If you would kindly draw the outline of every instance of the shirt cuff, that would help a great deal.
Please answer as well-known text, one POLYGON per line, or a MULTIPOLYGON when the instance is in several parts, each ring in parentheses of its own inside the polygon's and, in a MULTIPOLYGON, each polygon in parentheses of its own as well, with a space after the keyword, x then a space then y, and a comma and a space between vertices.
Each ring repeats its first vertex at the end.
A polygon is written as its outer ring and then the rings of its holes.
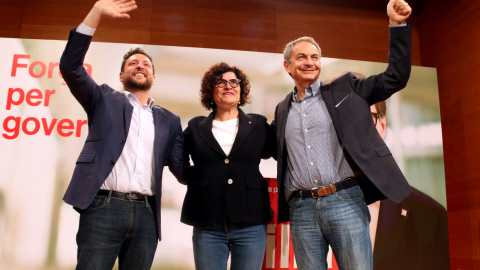
POLYGON ((393 28, 398 27, 402 27, 407 26, 407 23, 404 23, 400 25, 389 25, 389 27, 393 28))
POLYGON ((93 36, 94 33, 96 29, 94 28, 92 28, 82 23, 81 23, 76 30, 76 32, 86 35, 93 36))

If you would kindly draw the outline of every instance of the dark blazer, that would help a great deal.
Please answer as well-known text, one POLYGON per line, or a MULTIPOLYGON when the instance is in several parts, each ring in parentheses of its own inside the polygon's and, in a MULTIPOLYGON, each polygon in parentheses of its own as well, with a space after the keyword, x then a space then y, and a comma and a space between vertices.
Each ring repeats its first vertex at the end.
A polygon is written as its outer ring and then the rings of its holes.
POLYGON ((204 226, 217 223, 222 223, 226 218, 239 225, 267 224, 272 218, 272 212, 269 201, 268 185, 258 169, 261 158, 267 158, 271 156, 271 149, 275 147, 273 139, 268 140, 270 129, 265 117, 257 114, 246 114, 239 109, 239 123, 238 132, 235 138, 233 146, 229 155, 225 154, 212 133, 212 122, 216 112, 212 112, 208 117, 196 117, 189 121, 188 126, 184 131, 188 189, 184 201, 181 218, 181 222, 195 226, 204 226), (188 155, 190 155, 195 166, 189 167, 188 155))
MULTIPOLYGON (((357 79, 351 72, 340 77, 329 84, 322 84, 320 88, 321 96, 325 102, 329 114, 331 118, 340 142, 352 167, 363 172, 364 177, 359 182, 368 204, 380 199, 388 198, 396 202, 402 201, 411 191, 410 187, 395 161, 390 151, 376 130, 371 117, 370 105, 386 99, 396 92, 404 88, 408 81, 411 69, 411 25, 406 26, 390 28, 390 50, 388 58, 389 64, 385 72, 363 79, 357 79)), ((288 205, 285 199, 285 176, 287 165, 287 153, 285 141, 285 130, 288 113, 292 98, 292 93, 289 93, 285 99, 276 106, 275 118, 271 125, 276 128, 277 142, 277 178, 279 182, 279 222, 289 221, 288 205)))
MULTIPOLYGON (((96 84, 83 67, 84 58, 90 44, 92 37, 78 33, 72 29, 67 44, 60 61, 60 71, 71 92, 87 113, 89 132, 86 141, 77 161, 71 181, 64 196, 64 201, 80 209, 87 208, 110 173, 123 150, 129 129, 133 108, 126 96, 105 84, 101 85, 96 84)), ((183 162, 183 136, 179 117, 162 107, 154 106, 153 113, 155 132, 154 150, 156 206, 159 240, 161 236, 161 223, 160 210, 163 166, 168 165, 173 174, 179 178, 181 177, 183 162)))
POLYGON ((381 201, 373 256, 375 270, 394 270, 398 269, 421 270, 450 270, 449 259, 448 230, 447 212, 445 208, 429 196, 413 188, 413 192, 401 203, 395 203, 389 200, 385 200, 381 201))

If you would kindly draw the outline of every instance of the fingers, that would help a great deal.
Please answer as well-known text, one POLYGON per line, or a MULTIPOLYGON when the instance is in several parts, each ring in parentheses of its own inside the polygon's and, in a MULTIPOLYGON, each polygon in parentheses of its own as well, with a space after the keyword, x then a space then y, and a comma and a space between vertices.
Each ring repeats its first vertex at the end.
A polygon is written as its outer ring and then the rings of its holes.
POLYGON ((113 10, 115 10, 116 13, 121 14, 119 17, 124 17, 125 15, 129 16, 127 15, 129 14, 124 14, 136 9, 137 7, 135 0, 111 0, 111 6, 113 10))
POLYGON ((137 7, 135 0, 114 0, 113 2, 117 5, 118 9, 118 12, 123 13, 129 12, 136 9, 137 7))
POLYGON ((131 17, 128 13, 136 9, 137 7, 135 0, 100 0, 94 5, 97 6, 100 13, 103 18, 129 19, 131 17))
POLYGON ((408 3, 406 1, 402 0, 395 0, 393 4, 394 9, 397 14, 402 16, 406 16, 410 14, 412 10, 408 3))

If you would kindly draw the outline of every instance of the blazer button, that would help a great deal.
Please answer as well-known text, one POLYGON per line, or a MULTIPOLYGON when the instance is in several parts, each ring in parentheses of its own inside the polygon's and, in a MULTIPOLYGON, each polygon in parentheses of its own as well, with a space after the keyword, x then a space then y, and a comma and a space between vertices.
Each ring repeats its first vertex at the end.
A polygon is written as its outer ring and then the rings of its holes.
POLYGON ((224 160, 225 164, 229 164, 229 159, 227 159, 229 158, 225 159, 225 162, 224 160))
POLYGON ((228 179, 227 183, 228 181, 228 184, 232 184, 233 182, 233 180, 232 179, 228 179))
POLYGON ((111 162, 111 165, 113 165, 115 164, 115 161, 111 160, 110 164, 111 162))
POLYGON ((121 140, 120 144, 121 142, 121 145, 125 145, 125 140, 121 140))

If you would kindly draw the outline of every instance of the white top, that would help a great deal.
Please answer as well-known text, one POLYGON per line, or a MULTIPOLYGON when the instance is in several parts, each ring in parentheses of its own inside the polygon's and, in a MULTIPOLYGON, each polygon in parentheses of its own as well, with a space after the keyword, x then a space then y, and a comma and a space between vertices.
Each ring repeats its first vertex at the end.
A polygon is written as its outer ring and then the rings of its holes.
POLYGON ((224 152, 227 156, 229 155, 233 145, 236 135, 238 131, 238 118, 234 119, 225 121, 221 121, 213 120, 212 127, 212 133, 224 152))

